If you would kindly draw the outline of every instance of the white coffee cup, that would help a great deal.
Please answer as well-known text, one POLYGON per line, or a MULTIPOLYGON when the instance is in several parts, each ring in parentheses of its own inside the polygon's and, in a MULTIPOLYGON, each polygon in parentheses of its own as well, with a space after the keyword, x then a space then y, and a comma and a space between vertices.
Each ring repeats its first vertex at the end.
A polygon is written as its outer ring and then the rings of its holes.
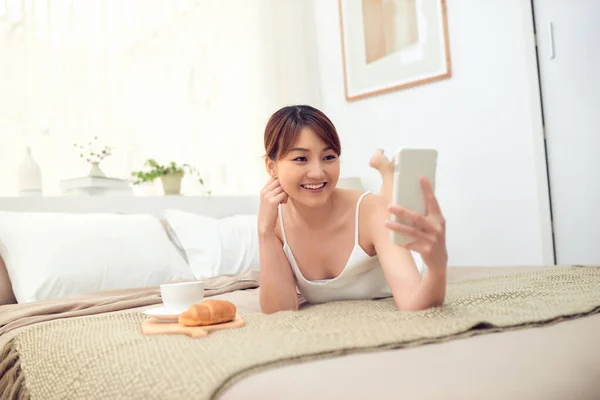
POLYGON ((185 282, 166 284, 160 285, 160 291, 164 307, 170 312, 177 313, 181 313, 188 310, 190 306, 201 302, 204 297, 204 281, 193 281, 189 282, 185 282))

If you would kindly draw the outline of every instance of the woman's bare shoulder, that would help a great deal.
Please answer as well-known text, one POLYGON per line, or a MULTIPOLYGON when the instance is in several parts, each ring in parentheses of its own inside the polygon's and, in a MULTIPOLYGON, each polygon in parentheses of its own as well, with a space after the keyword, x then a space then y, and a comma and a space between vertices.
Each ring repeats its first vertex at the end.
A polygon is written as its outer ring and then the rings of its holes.
POLYGON ((344 204, 345 207, 354 210, 361 196, 365 195, 361 201, 360 206, 360 214, 367 216, 387 211, 387 200, 382 196, 376 193, 363 191, 347 189, 335 189, 340 203, 344 204))
POLYGON ((387 209, 388 203, 387 199, 383 196, 376 193, 370 193, 365 196, 363 200, 364 208, 367 213, 380 212, 387 209))
POLYGON ((386 198, 376 193, 370 193, 363 198, 360 208, 360 221, 361 225, 371 231, 374 226, 383 226, 385 220, 389 218, 388 207, 388 202, 386 198))
POLYGON ((332 194, 333 204, 334 202, 335 207, 339 209, 341 207, 347 207, 350 203, 354 202, 354 204, 360 195, 360 192, 355 190, 340 188, 335 188, 332 194))
POLYGON ((365 195, 360 204, 359 224, 359 241, 361 246, 371 255, 375 255, 374 242, 380 228, 384 226, 385 219, 387 218, 386 209, 387 211, 387 202, 385 198, 375 193, 370 193, 365 195))
MULTIPOLYGON (((356 205, 358 200, 366 192, 364 191, 356 190, 352 189, 336 188, 335 193, 338 199, 343 201, 345 203, 352 204, 356 205)), ((366 198, 372 196, 370 194, 365 197, 364 201, 366 198)))

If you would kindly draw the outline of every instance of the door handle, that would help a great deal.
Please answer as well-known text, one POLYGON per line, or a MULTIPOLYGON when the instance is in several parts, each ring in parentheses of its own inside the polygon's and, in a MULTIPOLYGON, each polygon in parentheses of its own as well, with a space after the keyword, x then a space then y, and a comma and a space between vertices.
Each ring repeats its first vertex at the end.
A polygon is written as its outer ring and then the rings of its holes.
POLYGON ((550 60, 555 58, 554 39, 553 27, 553 23, 550 21, 548 24, 549 43, 550 57, 549 55, 550 60))

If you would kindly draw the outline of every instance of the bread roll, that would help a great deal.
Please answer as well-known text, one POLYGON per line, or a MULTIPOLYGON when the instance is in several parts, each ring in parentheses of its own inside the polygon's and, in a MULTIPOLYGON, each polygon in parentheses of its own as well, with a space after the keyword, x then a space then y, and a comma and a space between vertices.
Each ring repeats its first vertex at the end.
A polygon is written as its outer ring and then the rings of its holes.
POLYGON ((199 326, 210 325, 228 322, 234 320, 236 316, 236 306, 231 302, 224 300, 205 300, 200 303, 191 306, 187 311, 182 313, 179 317, 179 324, 186 326, 199 326))

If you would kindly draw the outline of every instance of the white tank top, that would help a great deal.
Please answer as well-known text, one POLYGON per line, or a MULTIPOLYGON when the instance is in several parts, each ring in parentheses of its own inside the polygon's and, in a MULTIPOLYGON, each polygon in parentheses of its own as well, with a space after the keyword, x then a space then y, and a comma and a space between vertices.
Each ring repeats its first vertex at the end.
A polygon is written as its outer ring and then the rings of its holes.
POLYGON ((295 259, 292 251, 286 239, 281 204, 279 206, 279 215, 283 240, 283 250, 290 264, 296 279, 298 288, 303 297, 310 303, 320 303, 334 301, 383 298, 392 296, 392 292, 386 280, 377 256, 370 257, 360 246, 358 240, 359 224, 359 207, 362 200, 369 192, 365 192, 360 197, 356 205, 354 247, 341 273, 335 278, 324 280, 307 280, 302 274, 295 259))

